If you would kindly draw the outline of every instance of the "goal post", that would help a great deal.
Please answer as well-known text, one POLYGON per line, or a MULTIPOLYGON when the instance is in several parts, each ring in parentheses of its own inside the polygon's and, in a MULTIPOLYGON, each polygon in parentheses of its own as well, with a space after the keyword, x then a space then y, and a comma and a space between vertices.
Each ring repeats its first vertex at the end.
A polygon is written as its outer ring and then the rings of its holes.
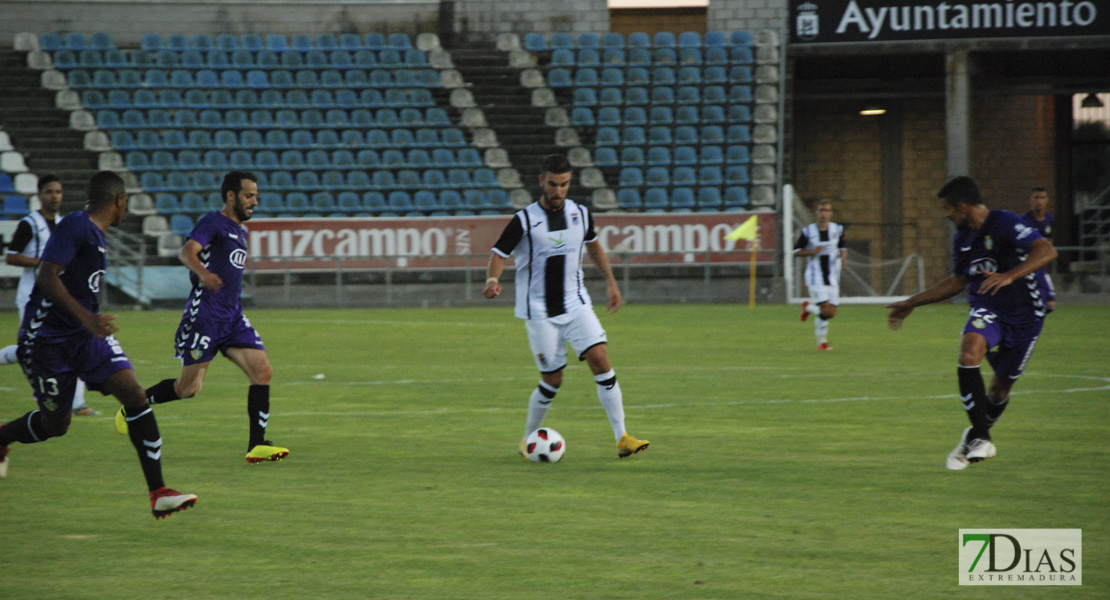
MULTIPOLYGON (((842 267, 840 282, 840 304, 886 304, 904 299, 910 294, 925 290, 924 260, 918 253, 892 259, 882 260, 849 249, 846 262, 842 267)), ((788 184, 783 187, 783 211, 782 220, 783 232, 784 266, 783 270, 787 303, 798 304, 809 299, 802 275, 806 259, 792 257, 793 246, 800 230, 812 220, 808 210, 797 197, 792 185, 788 184)))

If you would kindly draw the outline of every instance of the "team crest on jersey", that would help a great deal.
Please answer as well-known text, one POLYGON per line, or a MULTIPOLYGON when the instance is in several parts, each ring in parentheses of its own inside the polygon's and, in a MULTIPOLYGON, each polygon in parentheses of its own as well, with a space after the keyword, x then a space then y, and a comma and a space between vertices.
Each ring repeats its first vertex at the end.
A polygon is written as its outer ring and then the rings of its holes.
POLYGON ((538 355, 537 353, 537 358, 541 365, 546 366, 546 359, 544 354, 543 353, 539 353, 538 355))
POLYGON ((987 250, 991 250, 993 247, 993 241, 990 235, 986 236, 984 240, 984 244, 987 250))
POLYGON ((973 326, 977 329, 983 329, 986 327, 986 323, 981 319, 975 319, 972 323, 973 326))
POLYGON ((579 215, 577 212, 573 212, 571 213, 570 213, 572 224, 577 224, 579 219, 579 215))
POLYGON ((52 400, 48 399, 42 401, 43 407, 49 411, 53 411, 57 410, 58 406, 56 402, 52 400))
POLYGON ((200 349, 192 349, 191 351, 190 349, 190 354, 194 360, 199 360, 203 354, 203 351, 200 349))

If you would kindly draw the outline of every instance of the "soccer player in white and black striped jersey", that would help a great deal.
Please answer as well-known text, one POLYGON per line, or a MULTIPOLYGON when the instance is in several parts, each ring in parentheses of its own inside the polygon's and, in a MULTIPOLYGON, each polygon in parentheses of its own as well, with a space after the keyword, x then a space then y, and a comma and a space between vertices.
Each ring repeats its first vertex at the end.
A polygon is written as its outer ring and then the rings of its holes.
POLYGON ((516 316, 525 320, 531 350, 542 378, 530 397, 524 438, 540 427, 561 384, 566 362, 566 347, 568 342, 581 361, 587 362, 596 380, 599 400, 607 414, 617 443, 618 456, 622 458, 645 450, 650 442, 630 436, 625 429, 621 390, 607 354, 606 334, 593 310, 584 282, 582 263, 584 248, 608 283, 608 311, 613 314, 620 308, 622 298, 606 254, 596 235, 592 215, 586 207, 567 198, 573 169, 565 156, 555 154, 544 157, 539 179, 542 190, 541 199, 516 213, 493 248, 488 268, 484 296, 489 299, 497 298, 502 290, 499 280, 509 256, 513 256, 515 263, 516 316))
POLYGON ((831 221, 832 207, 830 200, 820 200, 815 207, 816 222, 803 228, 795 243, 794 257, 808 257, 804 278, 812 299, 803 303, 803 309, 800 318, 804 323, 811 314, 816 315, 815 330, 818 350, 831 350, 828 341, 828 321, 835 317, 839 300, 839 281, 842 264, 846 259, 846 251, 843 233, 845 227, 831 221))

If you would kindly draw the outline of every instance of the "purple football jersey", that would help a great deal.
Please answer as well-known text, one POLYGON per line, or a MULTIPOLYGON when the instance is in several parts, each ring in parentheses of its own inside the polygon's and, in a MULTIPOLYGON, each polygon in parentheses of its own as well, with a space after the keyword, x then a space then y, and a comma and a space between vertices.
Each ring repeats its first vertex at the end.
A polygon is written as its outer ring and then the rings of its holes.
POLYGON ((203 287, 195 274, 189 273, 193 288, 186 306, 184 317, 227 322, 239 319, 242 311, 241 299, 242 277, 247 258, 247 232, 241 225, 219 212, 214 212, 201 217, 188 237, 203 246, 197 258, 207 269, 220 277, 224 285, 216 293, 203 287))
POLYGON ((1044 237, 1048 239, 1052 239, 1054 228, 1054 216, 1046 211, 1043 220, 1037 220, 1032 211, 1028 211, 1020 217, 1026 224, 1035 229, 1044 237))
POLYGON ((953 274, 966 277, 971 308, 985 308, 1011 323, 1025 322, 1045 317, 1044 292, 1035 272, 997 290, 995 294, 978 294, 979 287, 989 273, 1009 271, 1025 260, 1034 241, 1043 238, 1036 230, 1026 224, 1014 213, 1002 210, 992 210, 978 231, 958 231, 954 239, 953 254, 953 274))
MULTIPOLYGON (((41 260, 51 262, 64 267, 59 277, 68 292, 82 307, 92 313, 98 313, 100 283, 107 266, 107 244, 104 234, 96 224, 91 221, 85 211, 77 211, 66 216, 58 225, 44 248, 41 260)), ((39 339, 63 338, 84 331, 80 321, 64 309, 48 300, 36 284, 26 307, 21 331, 33 330, 39 339)))

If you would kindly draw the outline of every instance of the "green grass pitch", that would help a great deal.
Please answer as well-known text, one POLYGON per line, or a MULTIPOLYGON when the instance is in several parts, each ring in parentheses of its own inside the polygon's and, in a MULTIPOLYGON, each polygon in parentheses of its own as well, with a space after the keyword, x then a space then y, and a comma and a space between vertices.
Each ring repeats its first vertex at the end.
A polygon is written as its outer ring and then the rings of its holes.
MULTIPOLYGON (((994 435, 999 457, 961 472, 945 471, 944 460, 967 422, 956 392, 956 352, 966 306, 918 308, 900 332, 888 331, 881 307, 844 306, 831 325, 832 352, 815 352, 812 323, 798 323, 798 307, 723 305, 627 306, 614 316, 601 314, 623 391, 629 432, 653 442, 647 452, 619 461, 587 367, 572 363, 546 422, 568 440, 568 453, 558 465, 529 463, 516 454, 529 394, 538 381, 522 324, 501 301, 497 306, 464 309, 247 311, 266 342, 275 369, 269 437, 293 452, 283 463, 246 465, 246 378, 227 360, 214 361, 200 397, 155 408, 165 443, 162 462, 168 485, 200 495, 198 506, 160 522, 153 519, 133 447, 113 429, 114 400, 89 396, 100 417, 75 419, 68 436, 32 446, 12 445, 10 474, 0 485, 0 598, 265 598, 589 598, 1106 598, 1110 593, 1110 472, 1110 365, 1108 308, 1064 306, 1049 317, 1038 347, 994 435), (959 528, 1082 528, 1085 578, 1080 588, 974 588, 957 586, 959 528)), ((144 386, 178 374, 171 348, 178 312, 120 313, 118 335, 144 386)), ((30 388, 16 367, 0 368, 0 419, 13 419, 31 408, 30 388)), ((15 332, 15 315, 0 315, 0 331, 15 332)))

